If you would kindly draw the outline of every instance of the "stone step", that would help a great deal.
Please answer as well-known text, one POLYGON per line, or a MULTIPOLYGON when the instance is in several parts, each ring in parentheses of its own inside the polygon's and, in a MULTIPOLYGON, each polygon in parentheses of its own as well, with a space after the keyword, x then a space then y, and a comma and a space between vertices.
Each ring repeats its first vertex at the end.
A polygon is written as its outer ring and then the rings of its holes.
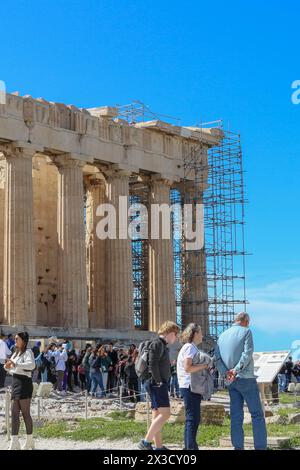
MULTIPOLYGON (((290 437, 284 437, 280 436, 282 437, 268 437, 267 444, 269 448, 280 448, 287 447, 289 443, 290 439, 290 437)), ((220 439, 219 443, 220 447, 232 447, 231 438, 229 437, 224 437, 220 439)), ((254 441, 252 436, 245 436, 244 443, 245 441, 245 447, 249 447, 254 449, 254 441)))

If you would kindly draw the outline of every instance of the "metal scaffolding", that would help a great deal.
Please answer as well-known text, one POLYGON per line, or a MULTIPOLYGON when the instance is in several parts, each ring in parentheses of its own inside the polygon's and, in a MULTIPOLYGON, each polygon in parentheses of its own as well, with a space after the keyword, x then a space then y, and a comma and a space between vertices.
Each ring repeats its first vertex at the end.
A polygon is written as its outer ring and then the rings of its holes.
MULTIPOLYGON (((183 299, 192 276, 199 276, 199 283, 207 281, 207 296, 209 323, 209 335, 216 340, 220 334, 231 325, 235 314, 241 309, 246 311, 245 260, 245 253, 244 230, 245 222, 244 207, 245 203, 241 143, 239 134, 224 130, 222 122, 218 121, 212 124, 222 132, 223 136, 218 145, 208 149, 206 162, 203 158, 204 146, 201 142, 192 148, 192 152, 185 156, 185 174, 184 185, 188 182, 188 177, 192 171, 195 177, 193 183, 195 187, 193 199, 195 203, 204 203, 204 223, 205 243, 204 247, 206 263, 203 269, 199 266, 197 272, 190 270, 186 254, 182 251, 184 270, 182 278, 183 286, 183 299), (204 192, 198 189, 204 186, 204 192)), ((199 324, 201 324, 201 314, 205 314, 200 306, 199 324)), ((184 191, 184 199, 187 200, 188 191, 184 191)), ((197 302, 201 304, 197 298, 197 302)))
MULTIPOLYGON (((207 323, 207 334, 213 339, 217 339, 221 332, 231 325, 234 315, 241 309, 246 310, 244 229, 245 222, 244 211, 244 187, 240 135, 224 130, 222 121, 201 125, 200 128, 214 127, 220 131, 221 138, 219 144, 207 149, 205 137, 207 133, 203 130, 203 142, 195 143, 184 156, 184 177, 181 185, 171 189, 170 195, 171 203, 204 203, 204 227, 205 241, 204 248, 193 254, 193 259, 184 248, 186 239, 174 236, 178 226, 176 215, 172 214, 174 266, 174 274, 177 322, 183 328, 191 317, 201 324, 207 323), (202 292, 201 298, 196 298, 192 291, 196 287, 202 292), (193 176, 193 195, 191 200, 191 172, 193 176)), ((134 289, 134 315, 136 328, 148 330, 148 240, 137 237, 132 242, 133 277, 134 289)), ((119 116, 133 125, 137 122, 155 119, 170 121, 167 116, 152 113, 143 103, 136 101, 129 105, 119 107, 119 116)), ((132 180, 130 187, 130 203, 143 203, 148 208, 148 192, 147 185, 137 184, 132 180)))
POLYGON ((146 207, 148 207, 148 187, 141 183, 136 183, 132 182, 130 186, 130 194, 129 201, 136 213, 130 216, 130 223, 134 220, 138 227, 137 234, 131 239, 132 257, 133 285, 134 295, 134 323, 136 328, 142 330, 148 330, 149 320, 148 285, 148 256, 149 250, 148 239, 143 238, 142 235, 143 214, 139 210, 139 204, 142 204, 146 207))

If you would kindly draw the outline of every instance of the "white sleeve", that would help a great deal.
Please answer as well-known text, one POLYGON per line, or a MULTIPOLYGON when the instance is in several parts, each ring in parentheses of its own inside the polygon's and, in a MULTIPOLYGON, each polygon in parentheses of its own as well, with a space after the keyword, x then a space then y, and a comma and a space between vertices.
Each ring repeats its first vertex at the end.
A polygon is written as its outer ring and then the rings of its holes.
POLYGON ((194 344, 188 344, 188 345, 184 351, 183 354, 183 359, 193 359, 196 353, 195 349, 193 345, 194 344))
POLYGON ((21 371, 28 370, 34 370, 36 366, 34 356, 31 350, 27 350, 24 354, 24 355, 23 359, 21 363, 18 362, 19 360, 22 356, 18 357, 15 368, 14 372, 17 373, 21 371))

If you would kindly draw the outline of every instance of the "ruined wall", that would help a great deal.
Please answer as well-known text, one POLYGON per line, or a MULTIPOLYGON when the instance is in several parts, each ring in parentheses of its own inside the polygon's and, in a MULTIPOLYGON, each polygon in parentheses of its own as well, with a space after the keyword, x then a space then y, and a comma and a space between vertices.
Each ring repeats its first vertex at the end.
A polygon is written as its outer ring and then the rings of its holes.
POLYGON ((48 163, 46 158, 42 157, 35 157, 33 163, 33 187, 34 209, 34 225, 36 256, 37 290, 37 311, 38 325, 60 326, 60 321, 57 310, 57 274, 58 252, 57 219, 57 168, 53 165, 48 163))

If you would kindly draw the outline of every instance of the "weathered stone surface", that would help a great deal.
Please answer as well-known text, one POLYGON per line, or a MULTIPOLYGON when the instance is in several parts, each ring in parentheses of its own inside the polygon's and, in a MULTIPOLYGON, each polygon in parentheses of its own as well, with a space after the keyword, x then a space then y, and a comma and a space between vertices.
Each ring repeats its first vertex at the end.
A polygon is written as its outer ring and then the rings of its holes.
POLYGON ((266 419, 266 423, 269 424, 287 424, 288 420, 289 419, 285 416, 275 415, 276 416, 267 417, 266 419))
POLYGON ((300 414, 298 413, 299 414, 295 414, 289 415, 288 420, 288 424, 300 424, 300 414))
POLYGON ((222 425, 225 417, 225 409, 223 405, 215 404, 214 404, 210 402, 202 402, 201 407, 201 423, 204 424, 222 425))
MULTIPOLYGON (((97 107, 89 110, 17 94, 6 94, 6 105, 0 111, 0 260, 0 325, 5 333, 15 332, 14 327, 26 328, 30 335, 43 338, 53 335, 78 338, 105 337, 135 341, 142 337, 141 332, 134 333, 131 241, 119 238, 102 244, 94 237, 87 237, 89 260, 87 265, 84 216, 84 203, 86 196, 83 186, 83 179, 99 175, 103 184, 90 190, 89 203, 93 217, 91 228, 95 233, 97 204, 103 201, 105 187, 107 200, 118 210, 118 196, 130 196, 130 186, 134 178, 144 178, 151 191, 150 202, 159 203, 169 202, 170 187, 184 178, 184 159, 201 143, 204 160, 209 147, 217 145, 224 135, 208 129, 181 127, 158 121, 130 124, 116 118, 119 111, 113 107, 97 107)), ((161 321, 175 319, 174 272, 172 258, 172 240, 153 240, 149 252, 149 268, 145 288, 149 293, 149 321, 145 329, 157 330, 161 321)), ((206 332, 207 317, 202 323, 206 332)))
MULTIPOLYGON (((208 402, 203 402, 201 406, 201 423, 204 424, 222 425, 224 420, 225 414, 225 410, 223 405, 218 405, 208 402)), ((185 415, 184 404, 181 402, 171 402, 171 416, 169 420, 170 423, 183 423, 185 420, 185 415)), ((137 403, 135 411, 135 421, 147 421, 147 403, 137 403)), ((151 415, 151 409, 150 411, 150 417, 151 415)))
MULTIPOLYGON (((270 448, 281 448, 289 445, 290 439, 289 437, 268 437, 267 446, 270 448)), ((222 447, 227 447, 232 446, 231 439, 230 437, 225 437, 220 439, 219 443, 221 448, 222 447)), ((245 436, 245 440, 244 440, 246 449, 247 448, 254 448, 254 444, 253 437, 249 436, 245 436)))
MULTIPOLYGON (((183 423, 185 419, 184 410, 184 406, 182 403, 178 402, 171 402, 171 416, 168 422, 173 423, 183 423)), ((141 403, 137 403, 136 405, 135 412, 135 420, 139 422, 142 422, 147 421, 147 405, 146 401, 141 403)), ((151 421, 151 409, 149 404, 149 415, 151 421)))

